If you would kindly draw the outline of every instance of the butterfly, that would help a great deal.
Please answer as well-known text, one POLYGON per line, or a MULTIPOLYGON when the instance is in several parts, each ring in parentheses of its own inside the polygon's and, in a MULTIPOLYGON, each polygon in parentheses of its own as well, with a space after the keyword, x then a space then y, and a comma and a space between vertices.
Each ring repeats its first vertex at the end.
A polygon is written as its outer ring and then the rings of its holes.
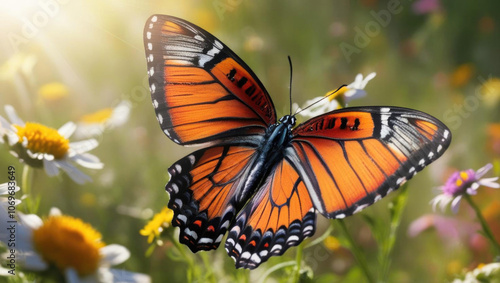
POLYGON ((167 206, 174 211, 172 224, 180 228, 179 241, 194 251, 217 249, 226 233, 225 249, 238 268, 254 269, 273 256, 283 254, 289 247, 297 245, 315 233, 316 212, 330 219, 340 219, 358 212, 387 195, 443 154, 451 142, 451 134, 448 128, 436 118, 417 110, 395 107, 354 107, 337 110, 312 118, 297 126, 295 115, 286 115, 278 120, 273 102, 263 85, 250 68, 222 42, 198 26, 173 16, 153 15, 147 20, 144 30, 144 42, 152 101, 161 129, 173 141, 182 146, 200 145, 204 146, 174 163, 168 170, 170 177, 165 190, 171 195, 167 206))

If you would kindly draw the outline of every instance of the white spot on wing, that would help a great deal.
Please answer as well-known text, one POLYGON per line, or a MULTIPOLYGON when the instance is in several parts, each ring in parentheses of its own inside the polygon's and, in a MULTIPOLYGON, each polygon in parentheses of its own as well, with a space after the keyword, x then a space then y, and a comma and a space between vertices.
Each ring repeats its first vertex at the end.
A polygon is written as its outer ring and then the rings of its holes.
POLYGON ((339 214, 334 217, 337 219, 342 219, 346 217, 346 215, 344 214, 339 214))
POLYGON ((184 215, 180 214, 181 215, 178 215, 177 219, 184 223, 186 223, 187 219, 188 218, 184 215))
POLYGON ((428 155, 428 158, 431 159, 434 155, 433 151, 432 153, 431 151, 428 155))
POLYGON ((242 252, 241 257, 243 259, 249 259, 251 255, 251 253, 247 251, 243 253, 242 252))
POLYGON ((157 100, 155 99, 154 98, 153 103, 154 108, 158 108, 159 104, 157 100))
POLYGON ((190 155, 187 157, 189 160, 191 165, 195 165, 194 164, 196 160, 194 156, 195 155, 190 155))
POLYGON ((195 241, 198 237, 198 236, 196 232, 189 229, 190 228, 185 228, 184 232, 188 235, 192 237, 195 241))
POLYGON ((261 259, 257 254, 253 254, 250 259, 252 259, 250 260, 256 263, 256 264, 260 264, 261 260, 261 259))
POLYGON ((174 166, 177 172, 180 173, 182 172, 182 166, 178 164, 174 164, 176 165, 174 166))
POLYGON ((147 39, 151 39, 151 32, 148 31, 146 34, 147 39))
POLYGON ((216 40, 214 42, 215 46, 219 49, 222 49, 223 47, 222 43, 220 41, 216 40))
POLYGON ((164 123, 163 122, 163 118, 161 114, 159 114, 158 113, 157 118, 160 124, 164 123))
POLYGON ((200 239, 199 242, 199 243, 204 244, 212 243, 213 241, 213 240, 209 238, 204 237, 200 239))
POLYGON ((271 250, 271 252, 278 251, 280 251, 282 248, 282 246, 278 244, 277 244, 273 246, 271 250))
POLYGON ((295 242, 299 241, 299 237, 295 235, 290 236, 287 240, 287 244, 289 242, 295 242))
POLYGON ((437 149, 437 152, 440 152, 442 149, 442 145, 439 145, 437 149))
POLYGON ((151 19, 151 22, 156 22, 157 20, 157 16, 153 16, 151 19))
MULTIPOLYGON (((215 243, 218 243, 216 244, 220 243, 223 237, 223 234, 220 235, 216 238, 215 243)), ((233 243, 234 245, 234 240, 233 243)))
POLYGON ((447 130, 446 129, 443 133, 443 135, 445 139, 448 138, 449 134, 449 131, 447 130))
POLYGON ((179 188, 177 184, 173 183, 171 186, 172 189, 175 194, 177 194, 179 192, 179 188))
POLYGON ((425 166, 425 160, 423 159, 421 159, 418 164, 421 166, 425 166))
POLYGON ((307 226, 303 229, 304 232, 311 231, 313 230, 313 226, 309 226, 311 225, 307 226))
POLYGON ((182 200, 178 199, 174 199, 176 200, 174 202, 179 206, 177 207, 182 208, 183 205, 182 200))
POLYGON ((228 221, 230 220, 226 220, 221 226, 221 228, 225 228, 229 227, 230 222, 228 221))
POLYGON ((148 43, 148 50, 150 50, 150 52, 153 48, 152 43, 148 43))
POLYGON ((194 38, 199 41, 204 41, 204 38, 203 37, 199 35, 195 35, 194 38))
POLYGON ((240 244, 236 244, 235 246, 235 250, 239 251, 237 252, 240 253, 241 253, 242 249, 242 248, 240 244))
POLYGON ((361 211, 370 205, 368 204, 364 204, 359 206, 353 211, 353 214, 357 213, 361 211))
POLYGON ((151 67, 149 73, 150 76, 153 76, 154 74, 154 67, 151 67))

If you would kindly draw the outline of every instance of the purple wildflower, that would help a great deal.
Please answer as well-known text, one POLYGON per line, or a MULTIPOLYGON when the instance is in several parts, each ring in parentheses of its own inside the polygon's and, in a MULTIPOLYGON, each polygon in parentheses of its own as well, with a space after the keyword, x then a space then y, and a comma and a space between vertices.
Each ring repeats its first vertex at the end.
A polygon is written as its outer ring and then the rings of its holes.
POLYGON ((488 164, 476 171, 470 169, 453 173, 444 186, 438 188, 443 192, 430 201, 435 211, 437 204, 443 212, 447 205, 451 203, 451 208, 454 213, 457 213, 460 201, 465 194, 472 195, 476 195, 478 187, 483 186, 497 189, 500 188, 500 184, 496 183, 499 177, 489 178, 482 178, 487 172, 493 168, 492 164, 488 164))

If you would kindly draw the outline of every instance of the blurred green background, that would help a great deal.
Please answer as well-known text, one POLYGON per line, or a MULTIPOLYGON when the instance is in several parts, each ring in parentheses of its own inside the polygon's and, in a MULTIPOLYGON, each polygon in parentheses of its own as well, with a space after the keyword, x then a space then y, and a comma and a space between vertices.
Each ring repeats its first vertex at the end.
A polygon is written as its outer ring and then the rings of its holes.
MULTIPOLYGON (((168 14, 188 20, 211 32, 240 56, 256 73, 271 95, 279 115, 288 114, 289 54, 294 62, 293 101, 299 104, 352 81, 357 74, 378 73, 367 87, 368 96, 352 102, 350 106, 385 105, 408 107, 429 113, 446 123, 453 133, 452 145, 444 156, 409 182, 409 199, 394 250, 390 278, 392 282, 442 282, 467 269, 492 260, 485 243, 476 244, 468 236, 456 241, 444 241, 434 230, 413 238, 407 236, 407 228, 412 221, 433 211, 428 202, 437 193, 433 188, 442 184, 453 169, 478 168, 499 158, 498 133, 491 124, 500 122, 498 102, 500 86, 488 83, 500 76, 500 2, 492 0, 474 1, 391 1, 373 0, 351 1, 270 1, 214 0, 207 1, 69 0, 12 1, 2 0, 0 8, 0 105, 12 104, 25 121, 35 121, 56 128, 68 121, 78 121, 82 116, 127 100, 133 105, 128 122, 99 136, 99 147, 92 151, 105 165, 104 169, 95 171, 82 169, 94 179, 93 183, 78 186, 65 175, 49 179, 41 169, 35 172, 33 191, 41 197, 40 215, 46 215, 52 206, 90 223, 101 232, 106 243, 117 243, 127 247, 133 255, 121 268, 152 275, 154 281, 170 280, 182 283, 185 279, 185 264, 173 261, 166 253, 171 246, 167 242, 146 258, 147 239, 138 233, 153 212, 159 212, 169 199, 163 188, 168 178, 166 169, 175 161, 193 150, 176 145, 162 133, 155 118, 147 83, 146 63, 142 40, 145 21, 152 14, 168 14), (44 85, 56 82, 66 87, 62 95, 43 95, 40 90, 44 85)), ((304 262, 310 266, 316 280, 351 280, 355 264, 349 252, 342 249, 335 251, 319 246, 304 251, 304 262)), ((347 226, 368 255, 369 262, 378 260, 372 237, 362 214, 385 220, 390 196, 359 214, 346 219, 347 226)), ((285 259, 275 257, 255 271, 234 271, 232 260, 220 249, 209 253, 222 283, 240 275, 258 279, 268 268, 285 259)), ((0 183, 7 180, 7 165, 14 165, 20 174, 23 165, 3 146, 0 152, 0 183)), ((499 218, 499 192, 484 190, 477 196, 480 207, 494 209, 493 217, 499 218)), ((317 236, 324 232, 330 222, 318 215, 317 236)), ((457 219, 473 221, 468 210, 463 208, 457 219)), ((292 259, 296 251, 293 247, 282 258, 292 259)), ((283 273, 277 272, 271 280, 278 280, 283 273)), ((0 115, 6 117, 2 106, 0 115)))

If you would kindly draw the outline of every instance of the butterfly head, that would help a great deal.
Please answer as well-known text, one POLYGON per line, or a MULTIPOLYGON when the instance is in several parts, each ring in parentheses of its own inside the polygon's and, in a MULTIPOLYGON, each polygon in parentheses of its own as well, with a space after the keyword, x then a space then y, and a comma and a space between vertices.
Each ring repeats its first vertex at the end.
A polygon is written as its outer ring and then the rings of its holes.
POLYGON ((280 123, 288 126, 289 131, 290 130, 295 126, 296 122, 296 118, 294 116, 290 115, 286 115, 282 117, 279 120, 280 123))

